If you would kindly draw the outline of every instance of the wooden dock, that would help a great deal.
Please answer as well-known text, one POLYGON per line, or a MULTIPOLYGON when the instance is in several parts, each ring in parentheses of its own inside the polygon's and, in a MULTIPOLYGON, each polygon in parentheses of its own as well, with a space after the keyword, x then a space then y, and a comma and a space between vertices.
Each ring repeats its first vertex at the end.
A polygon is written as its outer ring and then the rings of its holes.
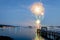
POLYGON ((45 38, 52 40, 60 40, 60 33, 52 31, 48 31, 46 27, 42 28, 40 31, 40 35, 45 38), (43 29, 44 29, 44 30, 43 31, 43 29))

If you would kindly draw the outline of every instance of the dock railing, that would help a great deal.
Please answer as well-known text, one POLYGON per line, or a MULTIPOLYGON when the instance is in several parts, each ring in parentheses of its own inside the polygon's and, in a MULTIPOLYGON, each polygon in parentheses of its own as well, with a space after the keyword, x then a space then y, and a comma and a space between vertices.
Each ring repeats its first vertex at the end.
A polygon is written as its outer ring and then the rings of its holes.
POLYGON ((40 35, 45 38, 52 40, 60 40, 60 33, 53 31, 49 31, 48 32, 47 27, 42 27, 40 31, 40 35))

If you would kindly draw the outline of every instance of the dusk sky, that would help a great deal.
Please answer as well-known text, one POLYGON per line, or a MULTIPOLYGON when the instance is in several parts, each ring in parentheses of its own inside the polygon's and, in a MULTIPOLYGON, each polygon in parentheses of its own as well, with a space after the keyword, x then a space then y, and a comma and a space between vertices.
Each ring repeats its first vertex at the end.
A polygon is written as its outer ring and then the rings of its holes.
MULTIPOLYGON (((0 24, 14 25, 28 25, 26 26, 30 25, 34 25, 35 17, 35 16, 29 9, 30 5, 31 5, 36 2, 40 2, 40 0, 0 0, 0 24)), ((60 0, 42 0, 43 5, 44 5, 45 11, 44 15, 45 14, 43 19, 41 20, 41 24, 44 25, 60 25, 60 0)))

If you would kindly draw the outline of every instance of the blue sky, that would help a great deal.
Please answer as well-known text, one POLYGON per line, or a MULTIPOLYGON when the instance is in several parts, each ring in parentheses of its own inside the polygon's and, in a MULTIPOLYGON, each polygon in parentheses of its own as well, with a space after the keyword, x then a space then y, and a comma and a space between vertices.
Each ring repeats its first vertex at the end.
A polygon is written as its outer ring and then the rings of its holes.
MULTIPOLYGON (((29 9, 29 6, 36 2, 39 2, 41 0, 0 0, 0 24, 4 24, 15 25, 34 25, 35 17, 29 9)), ((44 5, 45 9, 45 13, 44 18, 41 22, 42 25, 60 25, 60 0, 42 0, 42 2, 44 5)))

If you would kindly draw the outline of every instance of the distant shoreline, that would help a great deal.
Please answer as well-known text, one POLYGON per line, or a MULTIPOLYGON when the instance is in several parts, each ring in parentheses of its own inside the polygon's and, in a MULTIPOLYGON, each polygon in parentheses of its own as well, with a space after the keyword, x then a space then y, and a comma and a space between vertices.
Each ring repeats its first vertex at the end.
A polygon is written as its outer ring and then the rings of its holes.
POLYGON ((1 28, 6 27, 17 27, 19 26, 8 25, 0 25, 1 28))

